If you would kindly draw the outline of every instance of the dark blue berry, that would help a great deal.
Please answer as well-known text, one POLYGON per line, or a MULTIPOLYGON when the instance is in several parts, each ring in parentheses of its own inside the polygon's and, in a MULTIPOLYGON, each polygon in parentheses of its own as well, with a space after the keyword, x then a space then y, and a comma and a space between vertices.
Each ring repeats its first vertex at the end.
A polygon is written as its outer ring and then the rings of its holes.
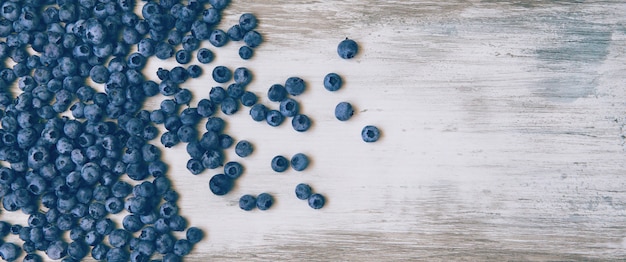
POLYGON ((193 78, 197 78, 201 76, 203 72, 202 67, 201 67, 197 65, 190 65, 187 69, 187 70, 189 77, 193 78))
POLYGON ((282 172, 286 171, 289 166, 289 160, 283 156, 279 155, 273 158, 271 162, 271 168, 276 172, 282 172))
POLYGON ((186 239, 180 239, 175 242, 173 250, 174 254, 175 254, 182 257, 188 255, 191 251, 192 247, 192 243, 190 243, 190 241, 186 239))
POLYGON ((211 33, 208 40, 213 46, 217 47, 221 47, 225 45, 228 41, 229 38, 227 34, 223 30, 219 29, 214 29, 211 33))
POLYGON ((238 53, 241 59, 242 58, 243 60, 247 60, 251 58, 252 58, 254 52, 253 49, 248 46, 243 46, 239 48, 238 53))
POLYGON ((240 99, 242 104, 245 106, 251 107, 252 106, 256 104, 258 100, 258 97, 254 93, 250 91, 246 91, 241 97, 240 99))
POLYGON ((190 62, 191 60, 191 53, 188 51, 183 49, 176 52, 175 56, 176 60, 179 64, 186 64, 190 62))
POLYGON ((311 121, 309 117, 303 114, 298 114, 293 117, 292 122, 292 126, 296 131, 300 132, 304 132, 308 130, 311 126, 311 121))
POLYGON ((367 125, 362 129, 361 136, 363 140, 364 141, 369 143, 371 142, 375 142, 379 139, 381 134, 379 129, 376 127, 371 125, 367 125))
POLYGON ((314 209, 318 209, 322 208, 325 204, 325 199, 323 195, 319 194, 315 193, 317 194, 312 194, 308 199, 308 203, 310 207, 314 209))
POLYGON ((204 153, 201 159, 203 166, 208 169, 214 169, 219 167, 222 166, 223 162, 223 155, 221 151, 215 150, 208 150, 208 151, 204 153))
POLYGON ((284 100, 287 96, 287 92, 286 88, 282 85, 278 84, 274 84, 269 88, 268 93, 268 99, 273 102, 280 102, 284 100))
POLYGON ((225 126, 225 122, 222 118, 218 117, 209 117, 206 122, 205 127, 208 130, 206 131, 210 131, 218 133, 222 132, 225 126))
POLYGON ((243 167, 240 163, 232 161, 231 162, 227 162, 224 166, 224 174, 233 179, 237 179, 243 172, 243 167))
POLYGON ((236 154, 240 157, 246 157, 252 154, 254 150, 254 148, 252 144, 249 141, 245 140, 241 140, 236 144, 235 149, 236 154))
POLYGON ((271 126, 275 127, 280 125, 284 121, 284 117, 279 111, 275 110, 269 110, 266 114, 266 122, 271 126))
POLYGON ((239 110, 239 101, 234 98, 229 96, 225 98, 222 102, 220 106, 221 111, 226 115, 232 115, 235 113, 239 110))
POLYGON ((256 104, 252 106, 250 110, 250 114, 253 120, 256 121, 262 121, 266 119, 267 112, 270 110, 265 106, 262 104, 256 104))
POLYGON ((256 201, 257 208, 260 210, 266 210, 270 208, 273 205, 274 201, 274 200, 273 196, 268 193, 262 193, 258 195, 256 201))
POLYGON ((287 98, 280 102, 279 109, 282 115, 286 117, 292 117, 299 113, 299 106, 298 102, 293 99, 289 98, 287 98))
POLYGON ((302 94, 305 90, 306 86, 304 80, 298 77, 290 77, 286 80, 285 87, 287 91, 290 95, 295 96, 302 94))
POLYGON ((253 31, 248 31, 244 36, 243 40, 246 44, 248 46, 252 48, 258 47, 262 42, 263 40, 260 34, 256 31, 252 30, 253 31))
POLYGON ((207 23, 213 25, 214 25, 220 22, 221 16, 220 10, 215 7, 214 7, 207 9, 202 12, 202 20, 207 23))
POLYGON ((340 89, 342 85, 342 79, 338 74, 334 73, 330 73, 325 76, 323 84, 325 88, 329 91, 336 91, 340 89))
POLYGON ((213 78, 216 82, 221 83, 229 82, 232 77, 232 72, 227 67, 223 66, 216 66, 213 70, 212 75, 213 78))
POLYGON ((311 188, 308 184, 301 183, 296 186, 295 191, 296 196, 298 199, 305 200, 309 199, 312 193, 312 189, 311 188))
POLYGON ((206 48, 199 48, 196 54, 197 58, 198 61, 203 64, 207 64, 213 61, 214 57, 214 53, 210 50, 206 48))
POLYGON ((249 211, 255 208, 257 204, 256 201, 257 201, 255 197, 251 195, 247 194, 240 197, 239 202, 239 206, 242 210, 249 211))
POLYGON ((338 54, 341 58, 346 59, 350 59, 354 57, 355 57, 358 52, 358 44, 353 40, 346 38, 346 39, 340 42, 337 49, 338 54))
POLYGON ((191 244, 195 244, 201 241, 204 237, 204 232, 200 229, 196 227, 189 227, 186 232, 186 238, 191 244))
POLYGON ((209 93, 209 97, 212 102, 219 104, 227 97, 227 92, 223 88, 219 86, 215 86, 214 88, 213 86, 209 93))
POLYGON ((52 241, 45 251, 49 258, 54 260, 58 260, 66 256, 67 252, 67 243, 64 242, 60 240, 55 240, 57 241, 52 241))
POLYGON ((253 14, 249 13, 245 13, 241 15, 239 19, 239 26, 245 31, 249 31, 255 29, 257 25, 257 20, 255 16, 253 14))
POLYGON ((335 110, 335 116, 338 120, 342 121, 346 121, 352 117, 354 113, 354 110, 351 104, 347 102, 341 102, 336 105, 335 110))
POLYGON ((232 179, 229 177, 223 174, 217 174, 212 177, 209 182, 209 187, 212 193, 216 195, 224 195, 228 193, 232 188, 234 184, 232 179))
POLYGON ((291 159, 291 165, 294 170, 298 171, 302 171, 307 168, 309 164, 309 160, 307 156, 305 154, 301 153, 296 153, 291 159))
POLYGON ((203 165, 201 160, 192 158, 193 159, 189 159, 186 165, 187 170, 189 170, 192 174, 196 175, 202 173, 205 169, 203 165))

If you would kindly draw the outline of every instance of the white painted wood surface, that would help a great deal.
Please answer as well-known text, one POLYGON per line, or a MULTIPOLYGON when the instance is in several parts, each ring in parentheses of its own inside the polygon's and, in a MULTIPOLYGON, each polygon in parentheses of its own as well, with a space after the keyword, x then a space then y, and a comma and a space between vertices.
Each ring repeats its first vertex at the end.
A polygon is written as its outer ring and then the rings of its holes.
MULTIPOLYGON (((288 123, 277 129, 251 120, 246 109, 229 118, 227 132, 237 139, 249 139, 256 147, 255 154, 243 160, 228 151, 228 160, 241 160, 247 169, 232 193, 218 197, 208 191, 208 181, 219 169, 194 176, 184 169, 187 158, 183 145, 164 151, 176 188, 181 192, 180 209, 192 225, 205 229, 208 237, 195 248, 187 261, 476 261, 617 260, 626 258, 626 191, 624 139, 626 52, 626 4, 620 1, 371 1, 359 0, 335 1, 287 0, 275 1, 232 1, 220 27, 226 30, 244 12, 256 13, 265 40, 250 62, 237 59, 237 43, 215 50, 218 59, 205 69, 205 76, 184 84, 195 92, 194 102, 206 97, 214 84, 209 73, 215 65, 250 68, 256 75, 248 89, 263 97, 262 102, 277 108, 264 97, 270 84, 283 83, 289 76, 300 76, 308 82, 308 90, 298 98, 304 112, 314 119, 314 127, 303 135, 292 130, 288 123), (307 153, 314 162, 305 172, 273 173, 269 164, 272 157, 279 154, 289 156, 299 152, 307 153), (236 206, 240 195, 270 192, 278 199, 272 210, 245 212, 236 206), (294 196, 293 188, 303 181, 328 198, 327 206, 315 211, 294 196), (354 60, 339 60, 335 47, 345 36, 356 40, 362 48, 354 60), (332 116, 335 103, 349 101, 360 111, 349 122, 339 122, 332 116), (340 92, 330 93, 322 87, 323 76, 331 71, 343 75, 346 84, 340 92), (367 124, 379 125, 384 135, 380 141, 371 145, 360 141, 360 129, 367 124)), ((152 60, 145 72, 155 72, 158 67, 173 67, 176 62, 160 63, 152 60)), ((159 106, 156 98, 150 105, 159 106)))

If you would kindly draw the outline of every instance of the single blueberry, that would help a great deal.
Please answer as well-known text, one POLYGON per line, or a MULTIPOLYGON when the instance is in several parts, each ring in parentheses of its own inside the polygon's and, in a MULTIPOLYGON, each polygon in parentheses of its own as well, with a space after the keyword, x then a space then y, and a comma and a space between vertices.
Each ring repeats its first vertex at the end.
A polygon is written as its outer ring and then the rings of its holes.
POLYGON ((256 31, 252 30, 253 31, 248 31, 244 36, 243 40, 246 44, 248 46, 252 48, 258 47, 262 42, 263 40, 261 35, 256 31))
POLYGON ((278 84, 274 84, 269 88, 268 93, 267 95, 269 100, 273 102, 280 102, 284 100, 287 96, 287 92, 286 88, 282 85, 278 84))
POLYGON ((273 158, 271 162, 271 168, 276 172, 282 172, 286 171, 289 166, 289 161, 286 157, 279 155, 273 158))
POLYGON ((289 98, 287 98, 280 102, 279 109, 282 115, 286 117, 292 117, 299 113, 299 105, 297 101, 293 99, 289 98))
POLYGON ((334 73, 330 73, 325 76, 323 83, 324 87, 329 91, 336 91, 340 89, 343 83, 342 79, 338 74, 334 73))
POLYGON ((216 174, 210 179, 209 183, 209 187, 212 193, 216 195, 224 195, 228 193, 232 188, 234 184, 232 179, 229 177, 223 174, 216 174))
POLYGON ((196 54, 198 62, 199 62, 203 64, 207 64, 213 61, 214 57, 214 53, 210 50, 206 48, 199 48, 196 54))
POLYGON ((285 87, 287 91, 290 95, 295 96, 302 94, 305 90, 306 86, 304 80, 298 77, 290 77, 286 80, 285 85, 285 87))
POLYGON ((215 81, 219 83, 225 83, 229 81, 232 77, 232 72, 227 67, 223 66, 218 66, 213 69, 212 76, 215 81))
POLYGON ((254 196, 247 194, 240 197, 239 202, 239 206, 242 210, 249 211, 255 208, 257 204, 256 202, 257 202, 256 198, 254 196))
POLYGON ((308 203, 310 207, 314 209, 318 209, 322 208, 325 204, 325 198, 323 195, 316 193, 317 194, 312 194, 308 199, 308 203))
POLYGON ((258 195, 256 201, 257 208, 260 210, 266 210, 270 208, 273 205, 274 201, 274 200, 273 196, 268 193, 262 193, 258 195))
POLYGON ((245 140, 241 140, 236 144, 235 149, 236 154, 240 157, 246 157, 252 154, 254 150, 254 148, 252 144, 249 141, 245 140))
POLYGON ((291 159, 291 166, 294 170, 298 171, 302 171, 307 168, 309 164, 309 160, 307 156, 305 154, 301 153, 296 153, 291 159))
POLYGON ((238 100, 230 96, 225 98, 222 102, 220 106, 221 111, 226 115, 232 115, 236 113, 239 109, 239 102, 238 100))
POLYGON ((280 125, 284 121, 284 117, 279 111, 275 110, 269 110, 266 114, 266 122, 271 126, 275 127, 280 125))
POLYGON ((249 13, 245 13, 241 15, 239 19, 239 26, 245 31, 249 31, 255 29, 257 25, 257 19, 254 14, 249 13))
POLYGON ((228 41, 229 38, 227 34, 223 30, 219 29, 214 29, 211 33, 209 37, 209 41, 213 46, 217 47, 221 47, 225 45, 228 41))
POLYGON ((301 183, 296 186, 295 191, 296 196, 298 199, 305 200, 309 199, 312 193, 312 189, 311 188, 308 184, 301 183))
POLYGON ((243 46, 239 48, 238 53, 241 59, 242 58, 243 60, 247 60, 251 58, 253 58, 252 57, 254 53, 253 49, 248 46, 243 46))
POLYGON ((233 179, 237 179, 243 172, 243 166, 238 162, 230 161, 232 162, 227 162, 224 166, 224 174, 233 179))
POLYGON ((342 58, 345 59, 350 59, 354 57, 355 57, 358 52, 358 44, 353 40, 346 38, 346 39, 340 42, 337 48, 338 55, 342 58))
POLYGON ((341 102, 336 105, 335 110, 335 116, 338 120, 342 121, 346 121, 350 119, 353 115, 354 114, 354 110, 352 106, 349 102, 341 102))
POLYGON ((293 117, 292 122, 292 126, 296 131, 300 132, 304 132, 308 130, 311 126, 311 121, 309 117, 303 114, 298 114, 293 117))
POLYGON ((381 134, 379 129, 376 127, 371 125, 367 125, 362 129, 361 134, 363 141, 368 142, 368 143, 375 142, 379 139, 381 134))
POLYGON ((253 106, 257 103, 258 99, 258 97, 254 93, 250 91, 246 91, 240 98, 242 105, 249 107, 253 106))
POLYGON ((204 233, 200 228, 194 227, 189 227, 186 232, 186 238, 191 244, 195 244, 201 241, 204 237, 204 233))

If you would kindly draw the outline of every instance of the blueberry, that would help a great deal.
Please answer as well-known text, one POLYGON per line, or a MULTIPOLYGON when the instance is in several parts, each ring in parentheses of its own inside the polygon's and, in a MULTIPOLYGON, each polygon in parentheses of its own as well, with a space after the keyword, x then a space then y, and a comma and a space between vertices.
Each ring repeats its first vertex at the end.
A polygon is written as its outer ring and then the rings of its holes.
POLYGON ((239 202, 239 206, 242 210, 249 211, 255 208, 257 204, 257 200, 254 196, 247 194, 240 197, 239 202))
POLYGON ((290 95, 295 96, 302 94, 305 90, 306 86, 304 80, 298 77, 290 77, 286 80, 285 87, 287 91, 290 95))
POLYGON ((92 257, 97 260, 104 260, 107 258, 106 256, 110 248, 105 244, 103 243, 101 243, 94 246, 91 251, 92 257))
POLYGON ((213 61, 214 57, 214 53, 210 50, 206 48, 199 48, 196 54, 198 62, 199 62, 203 64, 207 64, 213 61))
POLYGON ((162 134, 161 138, 161 142, 166 148, 170 148, 176 145, 180 142, 180 140, 177 134, 173 132, 166 132, 162 134))
POLYGON ((298 114, 293 117, 292 122, 292 126, 295 130, 299 132, 303 132, 307 131, 310 127, 311 125, 311 121, 308 116, 307 116, 303 114, 298 114))
POLYGON ((215 110, 215 105, 211 100, 205 99, 203 99, 198 102, 197 109, 198 114, 202 116, 203 117, 208 117, 214 114, 215 110))
MULTIPOLYGON (((34 253, 30 252, 32 253, 29 253, 25 256, 23 261, 26 262, 41 262, 44 260, 38 254, 34 253)), ((25 247, 24 249, 26 250, 25 247)))
POLYGON ((193 158, 188 160, 186 167, 192 174, 196 175, 202 173, 205 169, 203 165, 201 160, 193 158))
POLYGON ((213 70, 212 75, 213 79, 217 82, 220 83, 224 83, 229 81, 232 77, 232 73, 227 67, 223 66, 216 66, 213 70))
POLYGON ((213 131, 208 131, 203 134, 201 139, 200 139, 199 143, 203 150, 201 151, 205 152, 208 150, 218 149, 219 145, 219 137, 217 133, 213 131))
POLYGON ((114 229, 108 236, 109 244, 114 247, 121 248, 119 247, 124 247, 129 242, 131 237, 130 233, 126 230, 122 229, 114 229))
POLYGON ((243 172, 243 167, 240 163, 232 161, 230 162, 229 162, 224 165, 224 174, 233 179, 237 179, 243 172))
POLYGON ((116 214, 120 212, 124 209, 124 204, 120 198, 115 197, 111 197, 107 199, 105 203, 106 210, 107 212, 112 214, 116 214))
POLYGON ((239 26, 245 31, 249 31, 255 29, 257 25, 257 20, 255 16, 253 14, 249 13, 245 13, 241 15, 239 19, 239 26))
POLYGON ((289 166, 289 160, 283 156, 279 155, 273 158, 271 162, 271 168, 276 172, 282 172, 286 171, 289 166))
POLYGON ((230 0, 208 0, 208 1, 212 7, 218 10, 222 10, 222 9, 226 8, 226 7, 230 2, 230 0))
POLYGON ((366 125, 362 130, 361 134, 363 141, 370 143, 371 142, 375 142, 379 139, 381 134, 380 133, 379 129, 377 127, 370 125, 366 125))
POLYGON ((191 244, 195 244, 201 241, 204 236, 204 232, 200 229, 196 227, 189 227, 186 232, 186 238, 191 244))
POLYGON ((224 149, 228 149, 229 148, 233 145, 234 141, 232 137, 227 134, 220 134, 218 137, 220 148, 224 149))
POLYGON ((115 229, 115 225, 113 221, 111 219, 107 218, 105 219, 99 220, 96 224, 96 232, 101 235, 108 235, 115 229))
POLYGON ((188 51, 183 49, 176 52, 175 56, 176 60, 179 64, 186 64, 190 62, 191 58, 191 53, 188 51))
POLYGON ((155 51, 155 56, 160 59, 163 60, 167 59, 173 56, 174 54, 174 50, 172 46, 167 43, 164 42, 160 42, 156 44, 155 51))
POLYGON ((248 31, 244 36, 243 40, 246 44, 248 46, 252 48, 258 47, 262 42, 263 40, 260 34, 256 31, 252 30, 253 31, 248 31))
POLYGON ((178 207, 172 202, 165 202, 160 206, 159 211, 160 216, 164 218, 171 218, 176 215, 178 214, 178 207))
POLYGON ((296 186, 295 191, 296 196, 298 199, 305 200, 309 199, 312 193, 312 189, 311 188, 308 184, 301 183, 296 186))
POLYGON ((215 86, 214 88, 213 86, 209 93, 209 97, 211 101, 218 104, 222 102, 227 96, 227 92, 223 88, 219 86, 215 86))
POLYGON ((240 99, 242 104, 243 105, 249 107, 250 107, 256 104, 258 100, 258 97, 254 93, 250 91, 245 91, 247 92, 244 92, 240 99))
POLYGON ((238 53, 241 59, 242 58, 243 60, 247 60, 251 58, 252 58, 254 52, 253 49, 248 46, 243 46, 239 48, 238 53))
POLYGON ((202 12, 202 20, 207 23, 213 25, 214 25, 220 22, 221 16, 220 10, 213 6, 212 8, 207 9, 202 12))
POLYGON ((325 76, 323 84, 325 88, 329 91, 336 91, 340 89, 342 85, 342 79, 338 74, 334 73, 330 73, 325 76))
POLYGON ((126 249, 120 247, 116 247, 109 250, 108 251, 106 257, 106 261, 111 262, 124 262, 129 261, 129 254, 127 250, 126 252, 126 249))
POLYGON ((86 256, 89 249, 84 243, 75 241, 71 243, 70 243, 67 249, 67 252, 70 257, 79 260, 86 256))
POLYGON ((280 125, 284 121, 284 117, 279 111, 275 110, 269 110, 266 114, 266 122, 271 126, 275 127, 280 125))
POLYGON ((225 122, 222 118, 216 117, 209 117, 205 125, 207 131, 215 132, 217 133, 222 132, 225 126, 225 122))
POLYGON ((188 255, 191 251, 192 247, 192 243, 186 239, 180 239, 175 242, 173 250, 174 254, 175 254, 182 257, 183 256, 188 255))
POLYGON ((208 151, 204 153, 201 159, 203 166, 207 169, 214 169, 219 167, 222 166, 223 162, 223 155, 221 151, 215 150, 208 150, 208 151))
POLYGON ((287 92, 286 88, 282 85, 278 84, 274 84, 269 88, 268 93, 268 99, 273 102, 280 102, 284 100, 287 96, 287 92))
POLYGON ((219 29, 214 29, 211 33, 209 37, 209 41, 213 46, 217 47, 221 47, 225 45, 228 41, 229 38, 227 34, 223 30, 219 29))
POLYGON ((232 188, 234 183, 233 184, 233 180, 229 177, 223 174, 216 174, 210 179, 209 183, 209 187, 212 193, 216 195, 224 195, 228 193, 232 188))
POLYGON ((323 195, 319 194, 315 193, 317 194, 312 194, 308 199, 308 203, 311 208, 315 209, 319 209, 323 207, 325 203, 325 199, 323 195))
POLYGON ((302 171, 308 167, 309 161, 308 157, 305 154, 301 153, 296 153, 291 159, 291 165, 294 170, 298 171, 302 171))
POLYGON ((103 238, 103 235, 100 234, 93 230, 92 230, 88 232, 84 235, 85 244, 92 246, 94 246, 102 242, 103 238))
POLYGON ((258 195, 256 201, 257 208, 260 210, 266 210, 270 208, 273 204, 274 200, 273 196, 268 193, 262 193, 258 195))
POLYGON ((197 65, 190 65, 187 69, 187 70, 189 77, 193 78, 197 78, 201 76, 203 72, 202 67, 201 67, 197 65))
POLYGON ((292 117, 299 113, 299 106, 298 102, 293 99, 289 98, 287 98, 280 102, 279 109, 282 115, 286 117, 292 117))
POLYGON ((66 256, 67 252, 67 243, 64 242, 60 240, 56 240, 51 242, 45 251, 45 252, 48 256, 50 259, 57 260, 62 258, 66 256))
POLYGON ((235 149, 236 154, 240 157, 246 157, 252 154, 254 150, 254 148, 252 144, 249 141, 245 140, 241 140, 236 144, 235 149))
POLYGON ((341 58, 346 59, 350 59, 354 57, 358 52, 358 44, 353 40, 346 38, 346 39, 340 42, 337 49, 338 54, 341 58))
POLYGON ((16 245, 12 243, 8 242, 1 244, 0 247, 0 257, 7 261, 12 261, 18 258, 21 253, 21 249, 16 245))
POLYGON ((354 110, 351 104, 347 102, 341 102, 336 105, 335 110, 335 116, 338 120, 342 121, 346 121, 352 117, 354 113, 354 110))
POLYGON ((239 101, 234 98, 229 96, 225 98, 222 102, 220 106, 221 111, 226 115, 232 115, 236 113, 239 109, 239 101))
POLYGON ((141 222, 139 215, 131 214, 126 216, 125 216, 122 222, 123 228, 128 231, 131 232, 136 232, 140 230, 144 226, 143 222, 141 222))
POLYGON ((226 32, 231 41, 239 41, 243 39, 243 34, 244 36, 245 31, 241 29, 240 25, 237 24, 230 27, 226 32))
POLYGON ((156 251, 162 254, 165 254, 172 251, 175 243, 175 239, 170 234, 164 233, 166 234, 162 234, 158 237, 157 238, 155 242, 156 251))

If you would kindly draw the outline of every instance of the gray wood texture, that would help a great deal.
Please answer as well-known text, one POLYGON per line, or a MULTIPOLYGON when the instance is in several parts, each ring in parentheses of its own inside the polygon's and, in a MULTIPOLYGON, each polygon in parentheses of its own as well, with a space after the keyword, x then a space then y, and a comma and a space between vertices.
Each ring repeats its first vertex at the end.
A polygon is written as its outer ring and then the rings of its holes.
MULTIPOLYGON (((213 65, 246 66, 256 74, 249 89, 262 97, 261 101, 276 108, 264 95, 271 84, 282 83, 290 76, 300 76, 308 82, 308 90, 297 99, 302 103, 302 111, 315 121, 310 133, 295 133, 288 123, 277 129, 251 120, 245 109, 230 118, 227 132, 237 139, 248 139, 256 145, 255 154, 242 160, 229 151, 228 160, 241 160, 247 168, 233 192, 219 198, 208 191, 208 180, 218 169, 193 176, 185 170, 186 155, 183 145, 164 151, 176 187, 181 193, 181 213, 189 218, 190 224, 207 230, 207 238, 196 247, 187 261, 621 261, 626 255, 626 191, 624 137, 626 55, 626 5, 621 1, 376 1, 366 0, 330 1, 295 0, 265 1, 232 1, 219 28, 228 29, 244 11, 257 14, 264 40, 251 61, 237 59, 238 42, 216 50, 217 60, 205 68, 205 76, 186 83, 195 95, 194 102, 207 96, 211 86, 217 85, 209 78, 213 65), (273 173, 268 165, 273 156, 281 154, 289 157, 301 151, 312 157, 312 165, 304 172, 273 173), (271 192, 278 200, 272 210, 245 212, 237 207, 240 195, 271 192), (293 188, 303 181, 328 198, 327 206, 315 211, 294 196, 293 188), (360 44, 360 54, 353 60, 338 59, 336 45, 347 36, 360 44), (359 111, 349 122, 338 122, 333 115, 334 106, 341 101, 350 101, 359 111), (384 134, 380 141, 369 145, 360 140, 360 129, 368 123, 380 126, 384 134), (344 76, 345 88, 333 94, 323 89, 322 78, 331 71, 344 76)), ((164 63, 153 60, 145 72, 175 65, 174 60, 164 63)), ((15 220, 24 219, 17 214, 2 214, 15 220)), ((149 104, 158 107, 157 98, 149 104)))

